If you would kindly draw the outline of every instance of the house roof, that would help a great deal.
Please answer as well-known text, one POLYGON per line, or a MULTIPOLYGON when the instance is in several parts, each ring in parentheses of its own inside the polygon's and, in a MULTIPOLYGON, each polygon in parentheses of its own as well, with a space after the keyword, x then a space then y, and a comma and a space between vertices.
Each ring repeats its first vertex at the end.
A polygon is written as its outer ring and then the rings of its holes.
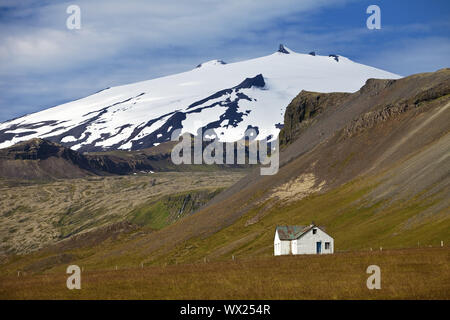
POLYGON ((293 240, 297 239, 314 227, 317 227, 314 225, 310 225, 308 226, 277 226, 276 230, 278 233, 278 237, 282 240, 293 240))

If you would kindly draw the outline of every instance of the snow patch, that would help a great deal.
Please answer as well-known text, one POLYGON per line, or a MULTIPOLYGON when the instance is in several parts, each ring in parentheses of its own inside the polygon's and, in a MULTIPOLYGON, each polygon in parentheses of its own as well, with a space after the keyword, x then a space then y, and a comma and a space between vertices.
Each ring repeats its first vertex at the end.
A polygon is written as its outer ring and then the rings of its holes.
POLYGON ((61 139, 61 143, 63 143, 74 142, 78 140, 73 136, 66 136, 61 139))

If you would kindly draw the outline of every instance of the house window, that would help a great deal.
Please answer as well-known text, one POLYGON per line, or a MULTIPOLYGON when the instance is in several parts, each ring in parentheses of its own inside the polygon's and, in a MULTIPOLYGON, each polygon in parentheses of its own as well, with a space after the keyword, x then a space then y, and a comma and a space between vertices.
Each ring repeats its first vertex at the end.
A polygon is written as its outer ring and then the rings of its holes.
POLYGON ((330 242, 325 242, 325 250, 329 250, 330 248, 330 242))
POLYGON ((317 233, 317 229, 313 229, 313 234, 316 234, 317 233))

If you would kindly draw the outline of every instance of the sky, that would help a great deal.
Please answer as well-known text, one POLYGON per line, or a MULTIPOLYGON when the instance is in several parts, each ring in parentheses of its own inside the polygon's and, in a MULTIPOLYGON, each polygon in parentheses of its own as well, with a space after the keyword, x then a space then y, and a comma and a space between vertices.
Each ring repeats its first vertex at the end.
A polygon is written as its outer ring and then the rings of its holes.
POLYGON ((232 62, 268 55, 277 50, 280 42, 296 52, 305 53, 312 51, 322 55, 338 54, 359 62, 405 76, 416 73, 433 71, 450 66, 450 0, 388 0, 384 1, 346 0, 200 0, 178 1, 98 0, 94 1, 22 0, 0 0, 0 122, 41 110, 86 96, 105 88, 154 78, 190 70, 201 62, 216 59, 232 62), (367 29, 366 21, 370 14, 366 13, 367 6, 377 4, 381 11, 381 29, 367 29), (70 15, 66 11, 70 5, 79 5, 81 16, 81 29, 67 29, 66 22, 70 15))

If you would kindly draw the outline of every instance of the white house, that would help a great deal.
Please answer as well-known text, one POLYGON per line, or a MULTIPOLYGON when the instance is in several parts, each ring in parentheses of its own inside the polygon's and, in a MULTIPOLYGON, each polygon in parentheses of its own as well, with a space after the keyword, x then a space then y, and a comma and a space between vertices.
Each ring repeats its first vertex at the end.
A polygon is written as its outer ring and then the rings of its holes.
POLYGON ((277 256, 281 255, 312 254, 329 254, 334 252, 334 239, 325 232, 321 227, 312 224, 308 226, 277 226, 274 239, 274 255, 277 256))

